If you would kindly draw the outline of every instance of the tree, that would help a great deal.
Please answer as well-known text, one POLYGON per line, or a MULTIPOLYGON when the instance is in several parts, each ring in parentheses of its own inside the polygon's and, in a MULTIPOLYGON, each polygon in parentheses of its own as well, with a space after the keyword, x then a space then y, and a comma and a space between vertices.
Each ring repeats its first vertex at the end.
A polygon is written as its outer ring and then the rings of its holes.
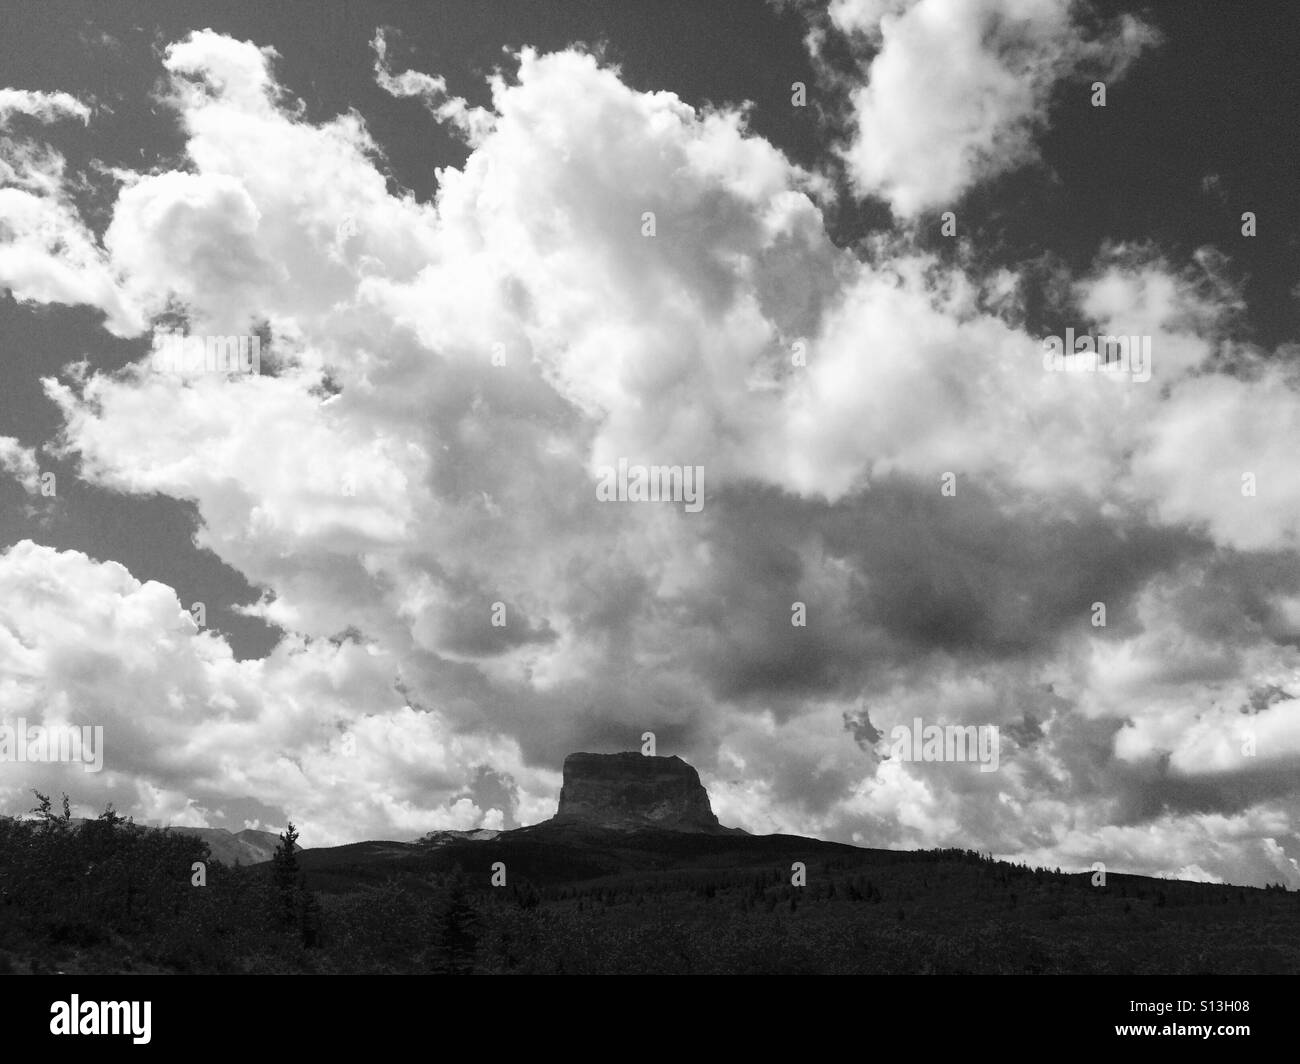
POLYGON ((479 916, 470 902, 463 873, 458 867, 450 882, 440 927, 441 935, 440 950, 443 970, 449 974, 466 975, 473 972, 479 934, 479 916))
POLYGON ((68 827, 71 819, 69 797, 65 792, 62 797, 62 815, 53 812, 51 800, 49 796, 33 790, 38 800, 38 806, 31 810, 50 829, 68 827))
POLYGON ((322 918, 321 906, 311 891, 307 889, 304 875, 300 873, 298 882, 299 904, 299 923, 303 947, 312 948, 319 946, 322 918))
POLYGON ((280 900, 282 921, 286 926, 294 924, 301 908, 298 896, 300 889, 300 868, 296 855, 298 833, 293 823, 289 822, 284 833, 280 835, 280 843, 272 856, 272 875, 280 900))
POLYGON ((285 832, 279 836, 280 842, 273 855, 272 862, 275 880, 278 886, 289 887, 296 883, 300 869, 296 856, 298 833, 294 825, 289 821, 285 832))

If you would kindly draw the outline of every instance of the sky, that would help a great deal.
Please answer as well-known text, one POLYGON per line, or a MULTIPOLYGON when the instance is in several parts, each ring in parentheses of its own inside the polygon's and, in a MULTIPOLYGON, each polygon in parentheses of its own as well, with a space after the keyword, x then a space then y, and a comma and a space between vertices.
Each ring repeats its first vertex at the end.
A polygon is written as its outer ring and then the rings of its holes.
POLYGON ((645 735, 698 768, 722 823, 887 848, 958 846, 1036 865, 1300 888, 1300 245, 1296 12, 1283 3, 1100 3, 1059 0, 832 0, 828 3, 529 3, 43 4, 7 14, 0 78, 0 724, 103 727, 103 766, 0 759, 0 812, 23 814, 41 792, 66 793, 80 816, 113 806, 143 823, 279 830, 292 818, 306 846, 535 823, 553 814, 567 752, 641 750, 645 735), (151 357, 163 333, 255 341, 256 372, 182 372, 151 357), (915 723, 997 730, 998 763, 907 758, 894 738, 915 723), (693 470, 699 503, 602 490, 619 467, 693 470), (1101 367, 1063 345, 1104 334, 1134 338, 1101 367))

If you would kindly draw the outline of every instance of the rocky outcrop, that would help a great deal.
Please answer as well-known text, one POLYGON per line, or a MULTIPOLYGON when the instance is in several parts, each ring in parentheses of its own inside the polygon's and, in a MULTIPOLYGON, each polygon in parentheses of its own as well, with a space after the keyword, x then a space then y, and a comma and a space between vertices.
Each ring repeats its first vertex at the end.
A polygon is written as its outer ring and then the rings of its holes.
POLYGON ((557 815, 548 823, 555 825, 587 825, 624 830, 644 828, 679 831, 720 833, 730 831, 719 824, 696 769, 678 757, 649 756, 627 752, 612 754, 574 753, 567 756, 563 766, 563 782, 557 815))
POLYGON ((490 841, 501 834, 499 830, 480 828, 471 830, 462 830, 446 829, 430 831, 415 841, 419 845, 432 848, 438 848, 453 843, 463 841, 490 841))

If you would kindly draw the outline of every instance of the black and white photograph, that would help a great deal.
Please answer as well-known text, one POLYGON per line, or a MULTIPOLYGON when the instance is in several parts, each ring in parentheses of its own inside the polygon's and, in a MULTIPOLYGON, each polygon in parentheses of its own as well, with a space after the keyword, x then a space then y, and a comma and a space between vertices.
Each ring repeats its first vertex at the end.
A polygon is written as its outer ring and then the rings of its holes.
POLYGON ((951 975, 934 996, 999 985, 1152 988, 1056 1032, 1083 1045, 1160 1040, 1263 1043, 1256 991, 1300 967, 1300 4, 1265 0, 480 0, 5 1, 0 8, 0 973, 43 977, 26 1025, 59 1043, 162 1045, 168 976, 210 977, 235 1003, 265 976, 951 975))

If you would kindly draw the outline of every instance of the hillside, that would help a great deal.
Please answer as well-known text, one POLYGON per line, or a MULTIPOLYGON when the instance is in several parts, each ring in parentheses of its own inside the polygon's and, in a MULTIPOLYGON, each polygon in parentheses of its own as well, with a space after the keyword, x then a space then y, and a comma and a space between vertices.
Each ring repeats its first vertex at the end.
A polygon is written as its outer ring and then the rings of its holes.
POLYGON ((106 813, 96 821, 72 821, 47 811, 39 820, 0 822, 0 970, 507 974, 545 973, 1300 974, 1300 895, 1281 888, 1258 889, 1112 874, 1094 884, 1094 876, 1012 864, 967 850, 898 851, 862 848, 792 835, 753 835, 719 825, 694 769, 677 758, 582 754, 568 757, 559 811, 550 821, 509 831, 434 831, 413 842, 383 840, 297 850, 292 859, 246 863, 228 858, 266 852, 265 833, 143 828, 106 813), (213 861, 203 884, 192 882, 193 863, 213 861))
POLYGON ((993 861, 971 852, 867 850, 795 836, 688 835, 676 832, 579 830, 541 826, 504 833, 490 842, 458 842, 432 850, 414 844, 372 843, 303 852, 299 859, 327 912, 361 895, 387 901, 417 895, 431 883, 463 880, 482 919, 480 971, 597 973, 666 972, 1019 973, 1300 973, 1300 894, 1114 874, 1094 888, 1090 874, 1073 875, 993 861), (806 886, 791 885, 791 865, 798 860, 806 866, 806 886), (490 886, 493 863, 506 864, 506 886, 490 886))

